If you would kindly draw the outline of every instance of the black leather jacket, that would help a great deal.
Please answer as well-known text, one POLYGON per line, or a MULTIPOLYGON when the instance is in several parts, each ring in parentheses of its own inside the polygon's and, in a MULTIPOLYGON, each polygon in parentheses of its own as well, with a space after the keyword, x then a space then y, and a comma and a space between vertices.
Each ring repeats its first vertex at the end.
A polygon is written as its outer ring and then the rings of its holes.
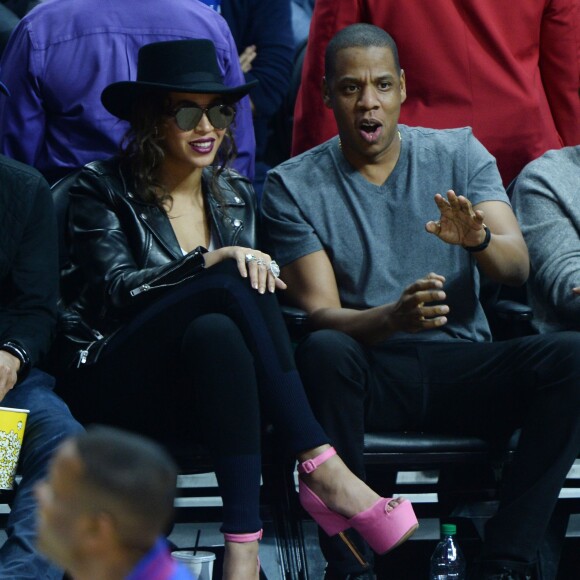
MULTIPOLYGON (((61 274, 61 292, 66 302, 61 309, 59 352, 60 366, 80 365, 94 361, 110 336, 136 313, 156 299, 163 291, 195 276, 203 275, 205 248, 198 248, 184 256, 166 214, 159 207, 142 201, 132 188, 132 178, 121 167, 117 159, 87 164, 69 190, 68 243, 71 264, 61 274)), ((234 171, 226 170, 218 178, 221 202, 209 191, 214 168, 205 168, 202 180, 211 217, 212 230, 217 236, 220 247, 238 245, 257 248, 256 231, 256 205, 254 193, 249 181, 234 171)))

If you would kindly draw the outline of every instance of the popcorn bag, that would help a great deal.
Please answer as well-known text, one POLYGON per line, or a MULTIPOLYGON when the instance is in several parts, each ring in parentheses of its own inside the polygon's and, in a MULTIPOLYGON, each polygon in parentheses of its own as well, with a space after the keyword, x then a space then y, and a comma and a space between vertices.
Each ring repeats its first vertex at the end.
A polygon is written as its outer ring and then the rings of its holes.
POLYGON ((0 489, 7 490, 13 489, 14 481, 26 423, 27 417, 29 410, 4 407, 0 407, 0 489))

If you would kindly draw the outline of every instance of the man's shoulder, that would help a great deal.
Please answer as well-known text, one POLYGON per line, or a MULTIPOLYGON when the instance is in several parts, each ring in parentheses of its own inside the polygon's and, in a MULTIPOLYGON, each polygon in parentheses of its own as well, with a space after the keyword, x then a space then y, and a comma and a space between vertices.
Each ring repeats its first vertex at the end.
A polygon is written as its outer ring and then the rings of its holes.
POLYGON ((448 129, 440 129, 416 126, 411 126, 400 124, 399 128, 402 137, 406 136, 413 142, 424 144, 437 144, 447 147, 453 147, 474 138, 472 128, 468 126, 448 129))
MULTIPOLYGON (((53 16, 59 16, 63 24, 67 23, 62 16, 79 13, 90 14, 97 18, 103 7, 101 0, 46 0, 39 3, 22 18, 22 22, 37 22, 53 16)), ((104 17, 109 21, 112 27, 119 23, 107 16, 112 10, 115 14, 124 13, 132 16, 133 21, 138 28, 139 24, 139 11, 135 11, 135 4, 123 0, 112 4, 104 13, 104 17)), ((198 7, 197 2, 193 4, 195 11, 204 16, 211 13, 219 20, 218 13, 202 2, 198 7)), ((172 8, 187 7, 188 3, 185 3, 181 0, 164 0, 164 5, 172 8)), ((153 7, 158 5, 158 0, 139 0, 139 8, 144 9, 148 3, 153 7)), ((92 24, 87 21, 87 25, 92 24)))
POLYGON ((50 215, 49 211, 52 201, 49 185, 42 175, 32 167, 4 156, 0 154, 0 204, 3 220, 3 229, 0 233, 4 244, 6 235, 17 236, 17 231, 21 233, 30 213, 36 210, 46 216, 47 221, 50 215))
POLYGON ((580 145, 550 150, 527 164, 521 171, 512 184, 512 199, 517 212, 529 211, 531 207, 538 207, 540 211, 545 212, 554 209, 553 205, 544 203, 545 198, 550 198, 558 204, 567 207, 573 214, 577 216, 578 186, 580 179, 580 145))
POLYGON ((39 4, 22 19, 17 27, 27 29, 33 45, 36 49, 44 49, 53 44, 69 42, 84 36, 98 34, 139 35, 152 38, 144 43, 158 41, 158 36, 170 38, 188 38, 198 36, 221 39, 227 26, 224 20, 217 12, 201 2, 184 2, 180 0, 164 0, 164 10, 159 13, 157 0, 140 0, 138 12, 133 3, 124 1, 114 2, 104 12, 101 0, 49 0, 39 4))
POLYGON ((520 176, 525 177, 532 175, 544 174, 547 171, 553 172, 566 167, 580 173, 580 145, 561 148, 549 150, 542 155, 528 163, 522 170, 520 176))
POLYGON ((486 163, 494 159, 491 154, 475 136, 470 126, 447 129, 439 129, 420 127, 411 127, 404 125, 399 125, 401 135, 403 143, 403 151, 407 150, 407 155, 416 159, 425 165, 447 163, 449 168, 454 167, 466 170, 481 163, 486 163))
POLYGON ((0 154, 0 173, 2 177, 0 181, 3 185, 19 185, 29 184, 32 182, 45 185, 48 190, 48 184, 40 172, 34 168, 18 161, 0 154))
POLYGON ((83 5, 87 4, 87 0, 47 0, 38 4, 23 17, 20 22, 19 26, 25 26, 29 28, 34 27, 40 23, 44 23, 48 20, 47 24, 52 23, 54 18, 59 18, 64 25, 63 15, 68 14, 73 10, 78 11, 83 5))
POLYGON ((332 148, 337 147, 338 141, 338 137, 334 137, 329 140, 298 155, 283 162, 269 172, 273 174, 285 175, 302 174, 306 175, 310 174, 313 169, 320 166, 320 164, 332 159, 332 148))

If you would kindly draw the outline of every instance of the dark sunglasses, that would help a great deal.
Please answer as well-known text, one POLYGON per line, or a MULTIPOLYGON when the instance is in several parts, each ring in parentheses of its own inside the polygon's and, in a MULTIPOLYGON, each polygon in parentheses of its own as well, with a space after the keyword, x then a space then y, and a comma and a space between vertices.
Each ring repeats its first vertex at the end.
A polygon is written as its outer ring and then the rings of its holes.
POLYGON ((184 131, 189 131, 195 128, 201 120, 205 113, 209 121, 215 129, 225 129, 231 125, 235 118, 236 112, 235 108, 226 104, 216 104, 205 108, 192 104, 191 105, 183 106, 170 113, 175 119, 178 128, 184 131))

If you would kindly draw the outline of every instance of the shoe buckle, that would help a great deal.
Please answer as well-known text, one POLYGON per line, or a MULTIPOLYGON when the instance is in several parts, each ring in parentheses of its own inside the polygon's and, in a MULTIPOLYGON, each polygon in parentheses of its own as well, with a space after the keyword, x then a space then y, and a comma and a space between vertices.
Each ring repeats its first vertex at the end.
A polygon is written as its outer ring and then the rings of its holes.
POLYGON ((313 459, 308 459, 306 460, 300 464, 299 468, 299 472, 308 474, 313 472, 318 466, 316 461, 313 459))

